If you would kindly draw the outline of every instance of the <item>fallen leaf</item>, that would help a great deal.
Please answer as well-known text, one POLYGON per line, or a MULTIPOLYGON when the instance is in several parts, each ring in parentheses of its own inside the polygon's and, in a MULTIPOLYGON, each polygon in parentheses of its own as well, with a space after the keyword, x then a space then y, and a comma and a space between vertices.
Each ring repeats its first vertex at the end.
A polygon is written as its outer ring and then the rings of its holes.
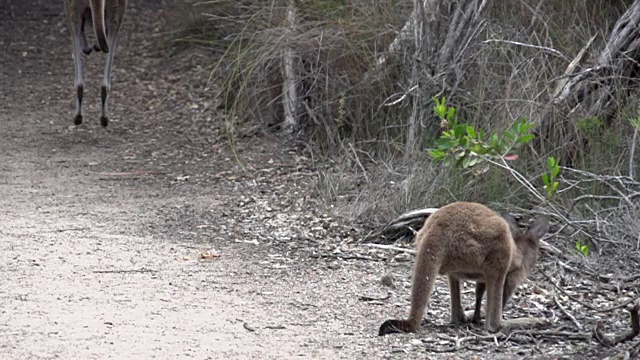
POLYGON ((221 256, 214 250, 208 250, 201 253, 200 257, 203 259, 211 259, 221 256))

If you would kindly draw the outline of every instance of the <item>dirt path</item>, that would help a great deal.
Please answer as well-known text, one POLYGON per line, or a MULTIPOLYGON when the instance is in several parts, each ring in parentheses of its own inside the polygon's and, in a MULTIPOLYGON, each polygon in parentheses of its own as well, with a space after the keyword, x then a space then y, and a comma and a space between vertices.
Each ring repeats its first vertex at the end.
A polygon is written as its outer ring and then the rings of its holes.
POLYGON ((270 138, 251 137, 240 140, 238 150, 249 171, 244 172, 234 160, 210 98, 204 96, 197 68, 209 59, 196 52, 169 57, 165 38, 170 13, 160 1, 137 1, 132 4, 116 59, 112 102, 112 122, 106 131, 99 126, 99 84, 104 59, 94 54, 85 60, 85 125, 73 127, 73 67, 62 1, 36 0, 6 0, 0 4, 0 269, 0 358, 24 359, 229 358, 370 358, 380 351, 375 332, 384 309, 359 302, 358 296, 375 290, 385 295, 377 280, 385 268, 375 262, 337 262, 331 259, 313 259, 299 247, 305 247, 304 225, 323 220, 305 215, 305 208, 316 205, 308 195, 311 180, 306 159, 270 138), (199 258, 205 250, 221 255, 212 259, 199 258))

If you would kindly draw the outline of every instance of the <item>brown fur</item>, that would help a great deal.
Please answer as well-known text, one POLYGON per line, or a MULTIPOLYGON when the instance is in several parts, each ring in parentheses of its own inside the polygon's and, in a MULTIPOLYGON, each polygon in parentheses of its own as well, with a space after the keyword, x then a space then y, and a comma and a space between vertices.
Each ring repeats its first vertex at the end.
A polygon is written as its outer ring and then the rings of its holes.
POLYGON ((117 43, 118 33, 122 23, 128 2, 128 0, 64 0, 65 8, 71 33, 74 52, 76 100, 76 111, 73 122, 77 125, 82 124, 82 102, 84 87, 82 64, 82 52, 89 55, 93 49, 107 53, 104 76, 101 86, 101 122, 102 126, 107 126, 109 122, 107 112, 107 98, 111 88, 111 71, 117 43), (88 46, 84 29, 85 23, 91 19, 97 44, 92 47, 88 46))
POLYGON ((396 332, 414 332, 418 329, 438 274, 448 275, 451 298, 451 323, 462 323, 470 320, 479 321, 481 317, 480 309, 483 295, 487 291, 487 310, 485 328, 494 333, 504 326, 528 326, 544 323, 538 319, 526 318, 507 321, 502 320, 502 311, 515 289, 526 277, 537 261, 540 239, 548 229, 548 220, 542 217, 537 219, 527 232, 522 233, 518 230, 514 220, 509 216, 502 217, 485 206, 475 203, 458 202, 447 205, 431 215, 417 235, 418 250, 413 277, 410 317, 406 320, 387 320, 380 326, 379 335, 383 335, 396 332), (472 318, 463 311, 460 296, 460 280, 476 280, 476 305, 472 318))

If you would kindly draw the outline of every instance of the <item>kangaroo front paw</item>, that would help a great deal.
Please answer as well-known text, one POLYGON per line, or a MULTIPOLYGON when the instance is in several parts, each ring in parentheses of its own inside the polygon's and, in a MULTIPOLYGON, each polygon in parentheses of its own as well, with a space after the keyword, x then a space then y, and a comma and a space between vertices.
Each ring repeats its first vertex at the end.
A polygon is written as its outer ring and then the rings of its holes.
POLYGON ((79 125, 82 124, 83 120, 83 119, 82 115, 79 114, 74 117, 74 123, 75 125, 79 125))
POLYGON ((100 121, 100 122, 103 127, 107 127, 109 123, 109 119, 107 117, 103 116, 101 116, 100 121))

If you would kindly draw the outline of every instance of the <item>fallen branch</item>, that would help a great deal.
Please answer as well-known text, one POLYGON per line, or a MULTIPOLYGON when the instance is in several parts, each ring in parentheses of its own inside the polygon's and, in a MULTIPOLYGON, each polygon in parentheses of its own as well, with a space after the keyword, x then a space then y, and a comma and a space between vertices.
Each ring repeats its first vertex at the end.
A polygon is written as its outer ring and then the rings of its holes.
POLYGON ((603 324, 601 320, 597 322, 593 330, 593 337, 599 342, 603 345, 607 346, 612 347, 622 342, 625 342, 630 340, 637 336, 640 332, 640 323, 639 318, 640 304, 639 300, 630 310, 629 308, 631 326, 631 330, 625 333, 615 336, 609 336, 604 333, 603 329, 603 324))
POLYGON ((413 249, 400 247, 396 246, 379 244, 362 244, 362 246, 368 247, 377 248, 385 250, 389 250, 394 251, 406 253, 415 255, 417 251, 413 249))
POLYGON ((553 300, 556 306, 562 311, 564 315, 572 321, 578 330, 582 331, 583 330, 583 326, 577 321, 575 317, 566 310, 558 300, 556 296, 553 296, 553 300))

